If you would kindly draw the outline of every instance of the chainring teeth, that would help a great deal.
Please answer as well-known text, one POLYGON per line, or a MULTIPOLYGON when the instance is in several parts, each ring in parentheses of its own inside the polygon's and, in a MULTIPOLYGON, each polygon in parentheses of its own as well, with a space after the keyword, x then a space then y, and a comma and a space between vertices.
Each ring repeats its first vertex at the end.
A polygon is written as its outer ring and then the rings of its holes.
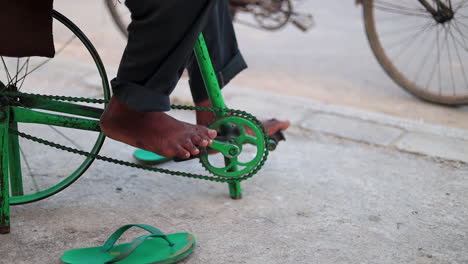
MULTIPOLYGON (((224 117, 218 120, 211 125, 210 128, 220 131, 223 127, 230 126, 237 126, 241 132, 240 135, 231 136, 230 139, 238 146, 241 151, 235 158, 230 160, 235 164, 227 163, 225 162, 223 166, 214 166, 208 155, 200 158, 200 161, 203 167, 215 175, 226 178, 241 177, 253 171, 265 161, 267 148, 266 134, 262 123, 256 119, 252 120, 242 116, 233 114, 235 115, 224 117), (255 144, 256 152, 255 156, 246 161, 239 161, 238 158, 241 155, 244 148, 242 148, 243 142, 238 140, 239 138, 248 136, 245 126, 246 127, 253 131, 255 140, 255 144), (235 171, 230 171, 233 166, 237 167, 235 171), (237 166, 243 167, 241 169, 237 166)), ((221 158, 222 153, 212 154, 215 155, 219 155, 216 157, 221 158)), ((225 134, 220 136, 226 136, 225 134)))

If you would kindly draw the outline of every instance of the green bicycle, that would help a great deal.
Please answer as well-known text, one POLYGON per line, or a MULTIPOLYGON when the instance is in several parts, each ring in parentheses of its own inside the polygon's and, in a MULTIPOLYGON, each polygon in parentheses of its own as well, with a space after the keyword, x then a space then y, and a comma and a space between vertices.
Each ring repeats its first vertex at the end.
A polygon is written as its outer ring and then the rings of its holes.
POLYGON ((165 174, 228 183, 231 197, 239 200, 242 196, 241 182, 255 175, 263 166, 270 150, 274 149, 281 137, 268 137, 261 122, 253 116, 243 111, 226 108, 211 62, 203 36, 199 37, 194 49, 213 108, 202 108, 187 106, 172 106, 173 109, 196 111, 213 111, 218 120, 210 127, 217 130, 219 135, 209 148, 217 150, 217 154, 209 155, 205 152, 200 158, 201 165, 209 172, 205 174, 176 171, 143 165, 99 155, 106 136, 100 131, 99 119, 111 95, 104 66, 95 48, 81 30, 68 19, 57 11, 53 11, 56 56, 52 59, 34 57, 28 58, 12 58, 0 57, 0 146, 1 150, 0 187, 0 233, 10 233, 10 205, 18 205, 39 201, 62 191, 78 179, 90 166, 94 160, 99 160, 165 174), (89 89, 84 85, 86 76, 99 76, 101 90, 89 89), (64 59, 62 55, 76 59, 74 66, 79 67, 83 66, 83 73, 66 71, 70 59, 64 59), (68 75, 69 82, 60 82, 57 76, 68 75), (60 154, 60 159, 55 160, 50 159, 57 150, 60 154), (246 128, 253 132, 246 133, 246 128))

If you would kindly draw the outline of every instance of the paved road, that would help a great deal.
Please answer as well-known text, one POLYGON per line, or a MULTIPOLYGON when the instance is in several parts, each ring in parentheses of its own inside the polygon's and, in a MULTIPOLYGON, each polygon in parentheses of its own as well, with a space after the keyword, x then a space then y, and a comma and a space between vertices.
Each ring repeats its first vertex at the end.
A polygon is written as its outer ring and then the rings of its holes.
MULTIPOLYGON (((292 27, 273 33, 261 31, 236 24, 239 42, 250 68, 233 81, 234 85, 272 91, 283 94, 305 97, 328 103, 341 105, 439 124, 468 129, 468 108, 450 108, 422 102, 405 92, 391 81, 382 70, 371 53, 363 29, 360 8, 355 7, 352 0, 340 1, 303 1, 302 9, 315 15, 317 26, 306 35, 292 27)), ((56 7, 79 24, 97 46, 108 67, 117 67, 125 43, 113 26, 102 2, 93 0, 73 1, 57 0, 56 7)))

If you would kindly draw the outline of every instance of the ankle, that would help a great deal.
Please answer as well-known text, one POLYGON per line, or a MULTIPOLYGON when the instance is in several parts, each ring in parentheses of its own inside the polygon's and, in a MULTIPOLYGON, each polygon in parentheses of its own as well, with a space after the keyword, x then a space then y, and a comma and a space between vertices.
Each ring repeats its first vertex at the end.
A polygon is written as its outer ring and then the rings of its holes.
POLYGON ((196 102, 195 105, 199 107, 211 107, 212 105, 210 100, 208 99, 198 102, 196 102))

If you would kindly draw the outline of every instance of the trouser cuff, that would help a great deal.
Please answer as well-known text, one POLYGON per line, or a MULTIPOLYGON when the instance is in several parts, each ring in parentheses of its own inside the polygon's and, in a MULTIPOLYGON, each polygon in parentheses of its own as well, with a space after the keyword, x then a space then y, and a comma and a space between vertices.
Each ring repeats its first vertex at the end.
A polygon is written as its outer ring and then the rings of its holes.
POLYGON ((121 82, 114 78, 111 82, 113 92, 113 96, 121 101, 132 109, 136 111, 143 112, 162 112, 170 110, 170 100, 169 95, 160 93, 154 89, 148 89, 147 87, 143 86, 133 83, 125 82, 121 82))

